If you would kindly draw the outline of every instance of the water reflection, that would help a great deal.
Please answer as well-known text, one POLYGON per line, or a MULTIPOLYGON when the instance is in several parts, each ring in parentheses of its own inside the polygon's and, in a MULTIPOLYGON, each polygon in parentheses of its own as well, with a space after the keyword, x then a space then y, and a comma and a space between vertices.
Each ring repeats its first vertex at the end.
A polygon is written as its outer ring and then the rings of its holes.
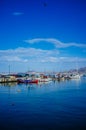
POLYGON ((8 83, 1 83, 0 85, 0 89, 1 87, 3 91, 7 91, 6 87, 7 89, 8 87, 8 90, 11 94, 11 92, 14 93, 22 93, 27 91, 28 92, 33 91, 31 90, 40 91, 38 90, 46 92, 49 91, 55 91, 64 90, 75 89, 79 89, 80 88, 80 84, 81 84, 83 79, 79 80, 66 80, 62 81, 64 80, 60 81, 55 81, 45 82, 41 82, 37 84, 24 84, 20 83, 22 84, 17 84, 16 82, 8 83))
POLYGON ((12 87, 17 85, 17 82, 12 82, 8 83, 0 83, 0 86, 12 87))
POLYGON ((30 125, 34 126, 43 124, 48 125, 48 124, 52 126, 52 130, 55 128, 58 123, 57 128, 62 126, 69 125, 70 127, 77 124, 83 125, 85 126, 85 123, 80 123, 86 120, 86 90, 86 81, 81 79, 81 81, 72 80, 68 81, 62 81, 58 82, 58 81, 36 84, 13 84, 15 83, 7 84, 0 84, 0 125, 4 126, 6 126, 6 129, 9 129, 10 123, 12 126, 12 130, 13 130, 14 126, 18 126, 20 130, 23 128, 28 127, 28 130, 30 125), (80 88, 78 89, 77 90, 77 85, 80 88), (14 124, 14 125, 12 124, 13 122, 14 124), (4 124, 5 121, 5 125, 4 124))

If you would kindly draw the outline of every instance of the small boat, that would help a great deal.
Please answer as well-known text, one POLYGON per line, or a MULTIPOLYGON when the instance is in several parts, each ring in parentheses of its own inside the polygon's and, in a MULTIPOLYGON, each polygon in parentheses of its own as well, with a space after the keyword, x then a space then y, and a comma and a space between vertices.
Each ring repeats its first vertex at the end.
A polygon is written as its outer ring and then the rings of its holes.
POLYGON ((25 81, 28 83, 36 83, 37 85, 38 81, 39 80, 34 80, 36 79, 32 80, 27 81, 29 82, 25 81))
POLYGON ((47 82, 51 81, 51 78, 40 78, 42 79, 38 82, 47 82))
POLYGON ((38 81, 39 80, 31 79, 33 80, 23 79, 25 80, 21 79, 18 79, 17 82, 20 83, 27 83, 25 84, 30 83, 36 83, 37 85, 38 81))
POLYGON ((40 82, 48 82, 52 80, 51 78, 43 78, 39 77, 41 78, 34 78, 40 82))
POLYGON ((80 79, 80 75, 78 74, 72 74, 68 77, 70 77, 70 79, 80 79))

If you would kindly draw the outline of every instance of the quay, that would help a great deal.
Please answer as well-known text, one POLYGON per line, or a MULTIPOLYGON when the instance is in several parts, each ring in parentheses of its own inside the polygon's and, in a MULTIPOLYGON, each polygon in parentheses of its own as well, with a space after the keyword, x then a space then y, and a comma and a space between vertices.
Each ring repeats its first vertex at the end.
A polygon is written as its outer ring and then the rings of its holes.
POLYGON ((8 83, 13 82, 17 82, 17 80, 15 76, 9 76, 5 75, 7 76, 1 76, 0 79, 0 83, 8 83))

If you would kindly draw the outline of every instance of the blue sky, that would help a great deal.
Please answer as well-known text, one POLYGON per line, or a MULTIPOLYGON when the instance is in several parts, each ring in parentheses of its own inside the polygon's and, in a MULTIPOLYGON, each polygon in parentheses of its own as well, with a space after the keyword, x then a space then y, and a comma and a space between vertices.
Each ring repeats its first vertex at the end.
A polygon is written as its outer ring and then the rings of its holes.
POLYGON ((76 61, 77 63, 79 68, 81 67, 85 67, 86 65, 86 1, 84 0, 1 0, 0 3, 0 72, 9 72, 9 64, 10 66, 10 71, 13 72, 26 72, 27 70, 46 71, 59 71, 68 70, 76 67, 76 61))

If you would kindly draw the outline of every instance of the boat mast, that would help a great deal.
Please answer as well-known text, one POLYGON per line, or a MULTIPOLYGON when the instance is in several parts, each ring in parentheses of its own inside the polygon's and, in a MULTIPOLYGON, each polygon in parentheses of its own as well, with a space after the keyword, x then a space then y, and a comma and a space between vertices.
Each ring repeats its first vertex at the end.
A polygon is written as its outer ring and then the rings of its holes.
POLYGON ((10 74, 10 65, 8 66, 9 68, 9 76, 10 74))

